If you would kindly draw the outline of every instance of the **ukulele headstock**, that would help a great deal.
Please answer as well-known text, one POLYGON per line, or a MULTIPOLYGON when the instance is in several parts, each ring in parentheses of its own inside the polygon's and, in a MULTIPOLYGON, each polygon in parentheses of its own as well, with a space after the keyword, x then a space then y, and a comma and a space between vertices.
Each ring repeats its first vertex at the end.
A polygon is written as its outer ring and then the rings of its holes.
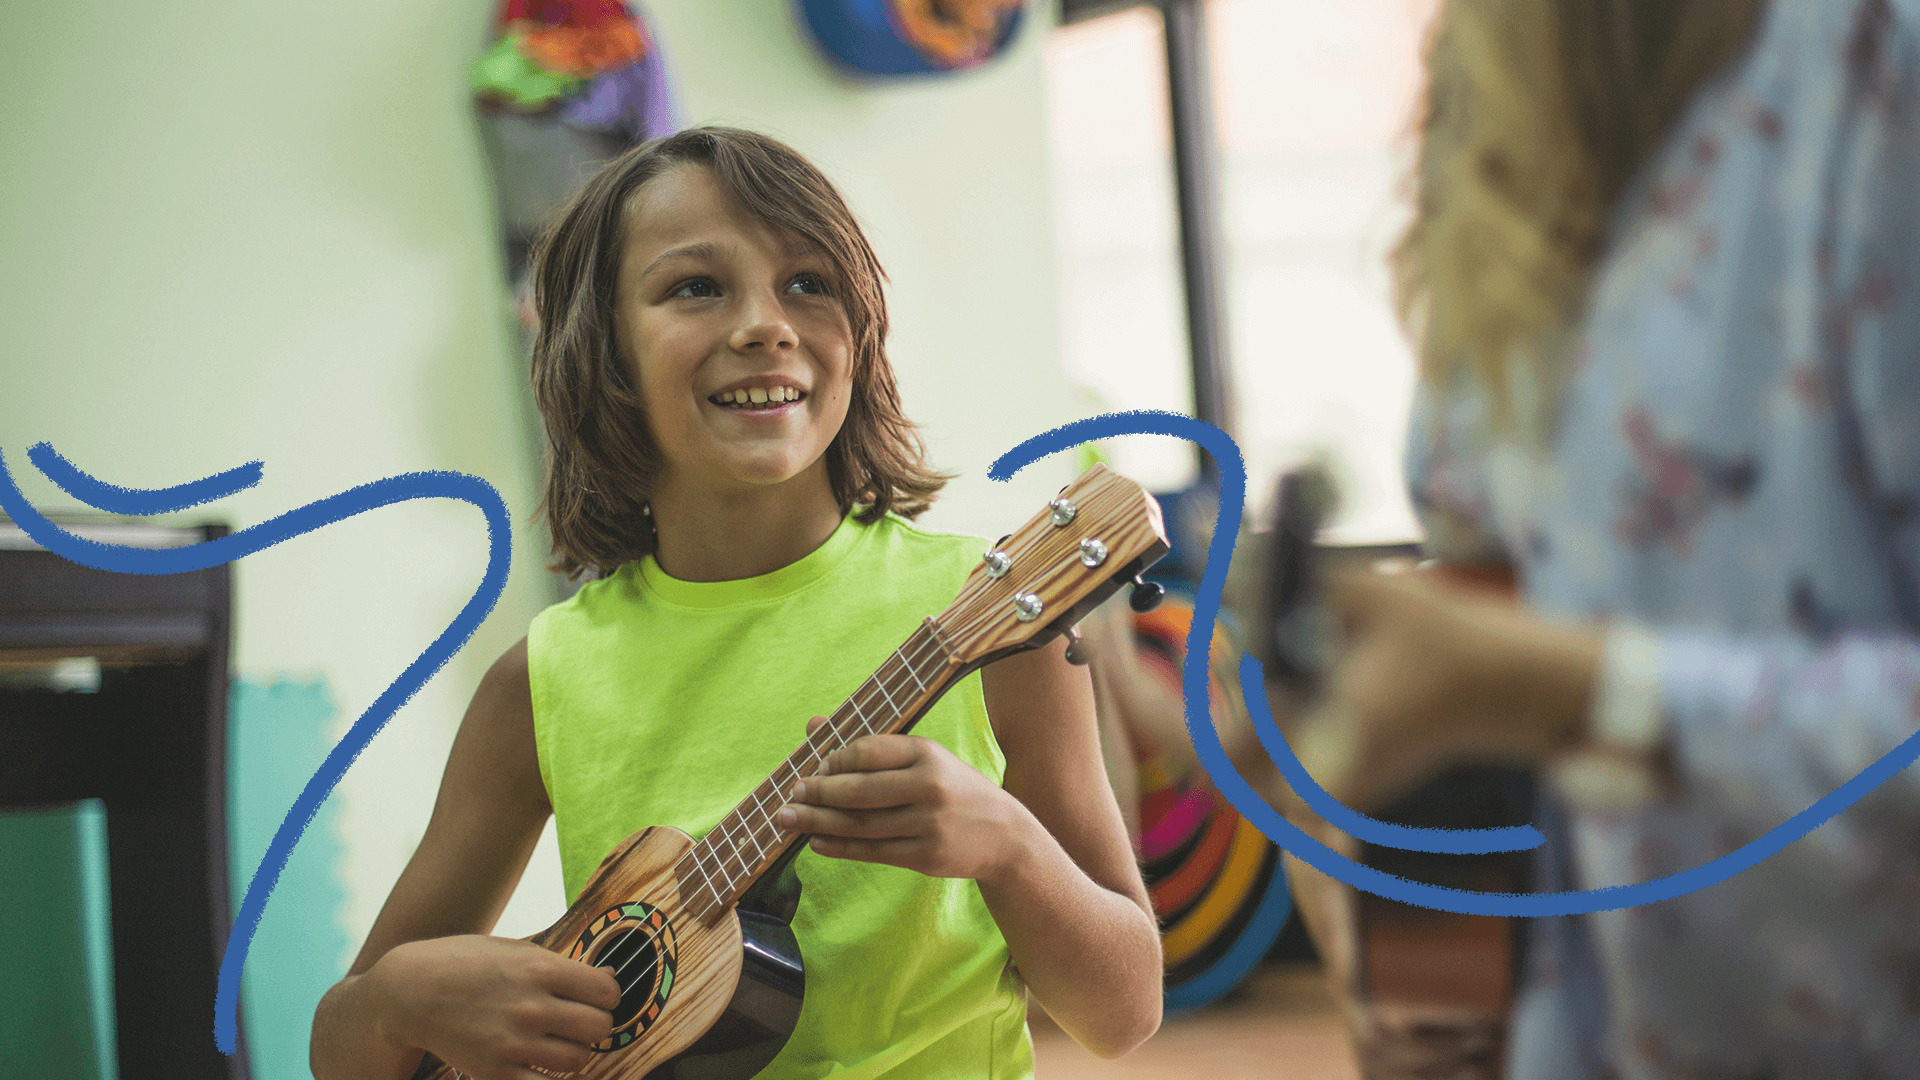
POLYGON ((1168 545, 1158 501, 1140 485, 1097 463, 1072 483, 1019 530, 996 543, 970 575, 959 596, 939 620, 949 647, 967 667, 983 664, 1015 651, 1036 648, 1065 632, 1122 586, 1130 583, 1168 551, 1168 545))

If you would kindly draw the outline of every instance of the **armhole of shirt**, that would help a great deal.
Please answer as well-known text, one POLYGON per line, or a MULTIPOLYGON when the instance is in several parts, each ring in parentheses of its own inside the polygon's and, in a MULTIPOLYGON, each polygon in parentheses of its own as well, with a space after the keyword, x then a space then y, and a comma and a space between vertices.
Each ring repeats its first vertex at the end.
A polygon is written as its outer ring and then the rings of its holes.
MULTIPOLYGON (((942 700, 952 701, 967 714, 967 722, 977 728, 976 735, 984 740, 984 748, 998 773, 993 779, 996 784, 1003 784, 1006 766, 1005 752, 999 743, 985 700, 984 668, 966 677, 950 689, 942 700)), ((909 544, 953 542, 955 554, 951 555, 958 569, 951 596, 943 600, 943 604, 959 594, 974 564, 988 548, 989 542, 983 538, 961 533, 936 532, 922 528, 913 522, 890 512, 887 517, 902 533, 909 544)))
MULTIPOLYGON (((998 775, 993 777, 996 784, 1004 784, 1007 761, 1004 750, 1000 744, 991 714, 987 707, 984 690, 986 671, 984 667, 967 678, 953 691, 969 695, 965 705, 974 716, 989 755, 998 775)), ((955 590, 956 596, 964 584, 978 555, 968 550, 955 590)), ((957 542, 963 541, 978 546, 978 551, 983 553, 987 550, 986 541, 960 534, 931 534, 951 537, 957 542)))
POLYGON ((550 808, 557 808, 550 767, 549 733, 545 718, 549 715, 548 703, 549 685, 545 670, 547 654, 547 622, 554 609, 548 608, 535 615, 530 624, 527 639, 527 652, 530 698, 537 764, 550 808))
POLYGON ((998 775, 991 777, 997 785, 1004 785, 1006 766, 1005 753, 998 741, 991 716, 986 706, 984 692, 984 668, 965 678, 950 691, 950 695, 963 694, 967 696, 960 704, 970 714, 969 722, 978 727, 978 735, 984 740, 984 748, 998 775))

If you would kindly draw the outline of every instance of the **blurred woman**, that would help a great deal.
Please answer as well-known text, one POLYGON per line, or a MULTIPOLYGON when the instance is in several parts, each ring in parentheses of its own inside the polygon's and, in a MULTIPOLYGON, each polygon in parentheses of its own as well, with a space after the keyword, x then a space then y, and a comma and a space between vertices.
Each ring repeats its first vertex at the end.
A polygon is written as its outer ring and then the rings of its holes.
MULTIPOLYGON (((1512 563, 1527 609, 1491 604, 1416 575, 1349 577, 1335 589, 1350 634, 1343 658, 1294 740, 1311 772, 1351 805, 1374 808, 1454 762, 1495 760, 1537 766, 1548 778, 1540 891, 1632 884, 1689 870, 1754 840, 1904 744, 1920 721, 1920 175, 1920 1, 1886 0, 1450 0, 1435 25, 1413 221, 1394 256, 1403 311, 1422 358, 1408 473, 1436 555, 1456 563, 1512 563)), ((1728 881, 1660 904, 1534 923, 1528 971, 1511 1026, 1508 1077, 1920 1077, 1920 769, 1907 768, 1798 843, 1728 881)))

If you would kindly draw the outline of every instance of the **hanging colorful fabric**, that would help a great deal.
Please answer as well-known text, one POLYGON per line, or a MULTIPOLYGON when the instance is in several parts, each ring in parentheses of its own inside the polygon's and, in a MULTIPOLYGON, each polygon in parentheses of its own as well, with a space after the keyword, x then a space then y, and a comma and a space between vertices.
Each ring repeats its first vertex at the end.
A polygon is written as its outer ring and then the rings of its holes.
POLYGON ((1004 51, 1015 36, 1026 12, 1027 0, 797 0, 802 19, 824 53, 837 64, 857 74, 887 76, 940 73, 979 65, 1004 51))
POLYGON ((662 60, 643 23, 619 0, 505 0, 496 21, 497 39, 472 68, 471 82, 482 110, 503 110, 532 115, 557 109, 559 121, 582 130, 636 142, 676 128, 662 60))
MULTIPOLYGON (((471 69, 480 140, 489 164, 510 289, 521 332, 522 364, 537 330, 537 315, 531 302, 530 259, 534 239, 560 206, 607 162, 636 144, 673 133, 680 125, 663 52, 635 10, 621 0, 502 0, 495 19, 493 40, 471 69)), ((529 398, 522 398, 523 433, 531 460, 537 462, 543 437, 529 398)), ((524 383, 523 365, 514 377, 524 383)), ((555 599, 566 595, 557 585, 555 599)))
POLYGON ((475 92, 486 104, 526 111, 539 111, 578 91, 583 80, 547 70, 526 55, 518 38, 501 36, 473 66, 470 81, 475 92))

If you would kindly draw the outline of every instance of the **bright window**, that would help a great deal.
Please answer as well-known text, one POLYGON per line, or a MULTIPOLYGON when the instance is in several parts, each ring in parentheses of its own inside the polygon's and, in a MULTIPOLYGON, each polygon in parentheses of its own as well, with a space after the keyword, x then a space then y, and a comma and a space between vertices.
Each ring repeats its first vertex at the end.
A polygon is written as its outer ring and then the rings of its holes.
MULTIPOLYGON (((1345 497, 1335 535, 1350 542, 1404 540, 1417 534, 1401 481, 1401 458, 1413 377, 1413 358, 1391 310, 1385 256, 1406 217, 1403 193, 1419 79, 1420 48, 1434 0, 1208 0, 1209 48, 1214 80, 1228 352, 1238 404, 1237 435, 1248 462, 1254 512, 1259 512, 1278 470, 1314 453, 1330 454, 1342 477, 1345 497)), ((1192 408, 1173 195, 1164 47, 1155 10, 1137 8, 1055 30, 1048 51, 1068 367, 1111 407, 1192 408)), ((1140 440, 1116 453, 1117 465, 1155 488, 1175 487, 1193 478, 1192 456, 1169 440, 1140 440)))

